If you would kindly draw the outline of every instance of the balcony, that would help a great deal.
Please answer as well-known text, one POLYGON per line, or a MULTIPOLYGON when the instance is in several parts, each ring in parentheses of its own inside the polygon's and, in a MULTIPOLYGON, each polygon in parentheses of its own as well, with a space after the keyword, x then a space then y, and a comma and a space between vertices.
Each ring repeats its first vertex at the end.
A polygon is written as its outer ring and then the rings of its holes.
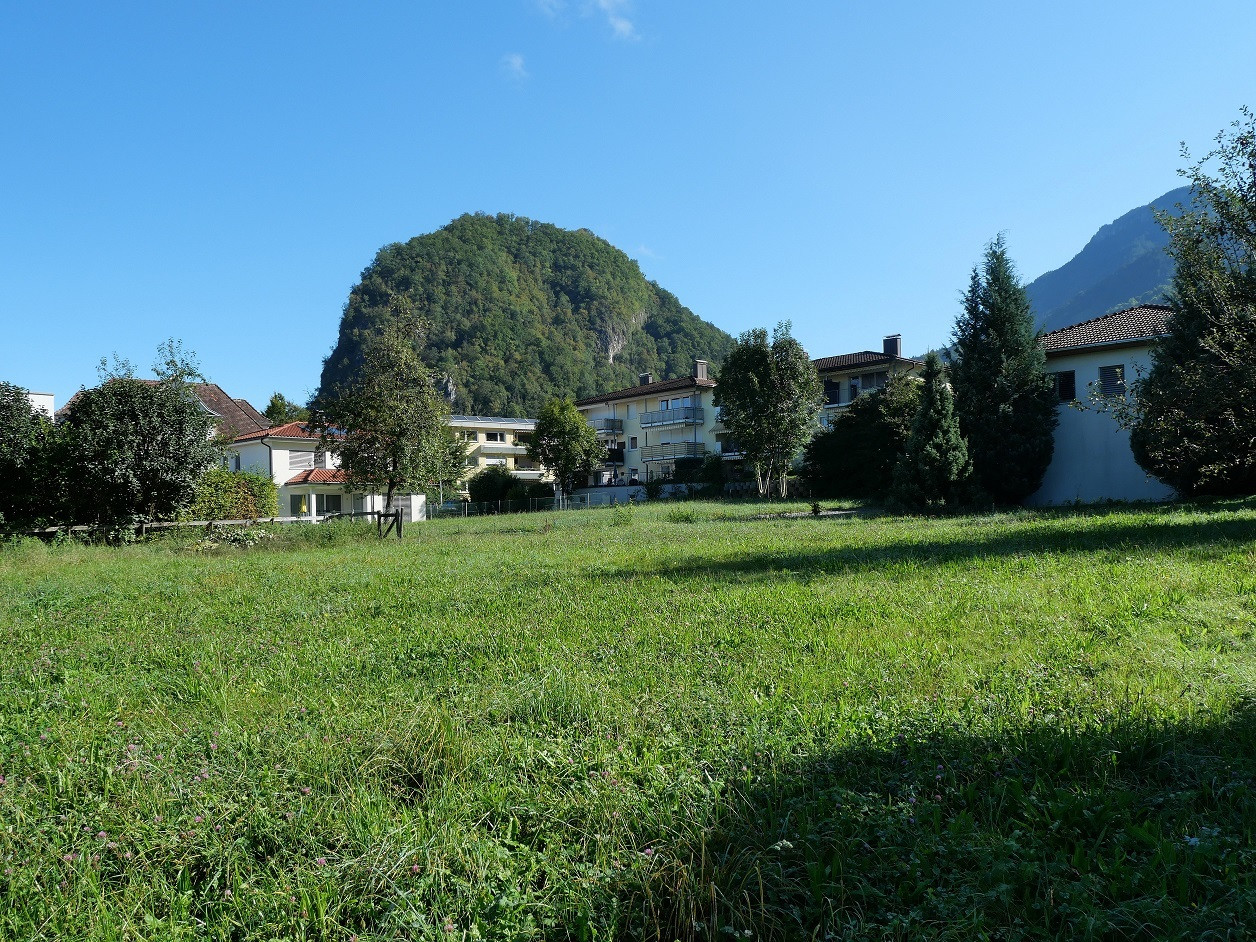
POLYGON ((622 446, 618 447, 612 447, 608 448, 605 463, 609 465, 623 465, 625 462, 625 448, 622 446))
POLYGON ((701 425, 704 420, 704 410, 700 407, 689 406, 642 413, 640 423, 642 428, 672 425, 701 425))
POLYGON ((652 445, 646 445, 641 448, 641 455, 644 462, 671 460, 682 458, 702 458, 706 452, 706 445, 702 442, 683 442, 679 443, 652 445))
POLYGON ((509 443, 510 442, 480 442, 479 449, 482 454, 489 455, 526 455, 528 450, 525 445, 509 443))
POLYGON ((618 435, 623 433, 624 427, 623 419, 607 418, 589 419, 590 424, 599 434, 610 435, 618 435))

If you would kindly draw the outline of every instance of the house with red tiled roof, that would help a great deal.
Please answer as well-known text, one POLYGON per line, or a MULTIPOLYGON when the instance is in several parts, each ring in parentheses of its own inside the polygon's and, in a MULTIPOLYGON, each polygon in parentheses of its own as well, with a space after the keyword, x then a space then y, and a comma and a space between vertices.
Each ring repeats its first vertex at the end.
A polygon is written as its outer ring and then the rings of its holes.
MULTIPOLYGON (((226 451, 231 470, 245 470, 270 476, 278 489, 281 514, 316 522, 330 515, 381 511, 385 509, 385 494, 348 490, 346 477, 334 452, 322 448, 320 437, 303 420, 278 426, 254 430, 237 436, 226 451)), ((405 519, 411 521, 425 519, 426 513, 424 494, 393 494, 393 508, 401 510, 405 519)))
POLYGON ((1171 308, 1158 305, 1140 305, 1046 333, 1041 340, 1060 403, 1053 456, 1040 488, 1028 498, 1027 504, 1041 505, 1112 500, 1168 500, 1175 495, 1170 488, 1146 474, 1133 459, 1128 432, 1120 427, 1110 412, 1092 407, 1091 401, 1127 396, 1131 382, 1150 367, 1152 346, 1167 333, 1171 308))

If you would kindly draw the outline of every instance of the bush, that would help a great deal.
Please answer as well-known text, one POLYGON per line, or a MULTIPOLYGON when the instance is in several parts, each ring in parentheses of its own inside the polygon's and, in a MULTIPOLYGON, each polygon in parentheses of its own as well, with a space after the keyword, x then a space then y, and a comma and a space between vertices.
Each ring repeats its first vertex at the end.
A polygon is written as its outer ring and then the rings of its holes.
POLYGON ((468 482, 469 499, 474 503, 494 503, 498 501, 526 502, 534 498, 548 498, 553 496, 553 489, 551 485, 543 482, 524 480, 515 476, 507 468, 500 466, 490 466, 471 478, 468 482))
POLYGON ((655 477, 646 481, 643 486, 647 499, 652 500, 658 500, 662 497, 665 487, 672 482, 668 477, 655 477))
POLYGON ((180 516, 185 520, 244 520, 275 516, 278 511, 277 487, 269 476, 243 471, 233 472, 220 467, 213 467, 205 472, 197 486, 193 501, 180 516))

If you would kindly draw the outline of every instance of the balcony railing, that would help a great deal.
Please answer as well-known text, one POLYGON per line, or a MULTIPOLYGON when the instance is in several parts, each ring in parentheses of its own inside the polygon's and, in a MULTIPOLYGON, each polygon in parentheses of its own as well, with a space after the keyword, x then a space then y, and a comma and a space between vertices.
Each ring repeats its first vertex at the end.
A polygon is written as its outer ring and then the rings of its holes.
POLYGON ((689 406, 642 413, 640 423, 643 428, 678 424, 695 425, 701 425, 704 420, 704 411, 701 407, 689 406))
POLYGON ((592 427, 600 434, 622 434, 624 427, 623 419, 607 418, 598 418, 589 420, 592 427))
POLYGON ((625 448, 621 446, 617 448, 608 448, 605 463, 611 465, 622 465, 625 461, 625 448))
POLYGON ((680 458, 702 458, 706 452, 706 445, 701 442, 683 442, 678 443, 642 446, 641 452, 642 460, 646 462, 669 460, 680 458))
POLYGON ((504 455, 523 455, 527 454, 528 448, 524 445, 505 442, 483 442, 479 444, 480 451, 485 454, 504 455))

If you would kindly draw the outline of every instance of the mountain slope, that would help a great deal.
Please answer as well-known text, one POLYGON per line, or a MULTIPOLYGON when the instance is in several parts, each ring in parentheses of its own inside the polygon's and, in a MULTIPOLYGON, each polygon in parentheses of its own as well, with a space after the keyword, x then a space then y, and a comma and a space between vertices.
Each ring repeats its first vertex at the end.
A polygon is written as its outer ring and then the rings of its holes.
POLYGON ((673 295, 644 278, 635 260, 586 230, 570 231, 514 215, 463 215, 436 232, 382 248, 350 293, 336 346, 324 362, 319 392, 347 380, 360 362, 360 339, 389 317, 389 297, 405 293, 432 325, 422 357, 441 376, 455 412, 510 416, 533 416, 553 396, 581 397, 636 384, 640 372, 651 372, 659 379, 689 374, 697 357, 718 363, 732 346, 731 336, 687 310, 673 295))
POLYGON ((1179 203, 1186 205, 1190 200, 1189 186, 1169 191, 1151 204, 1133 210, 1100 228, 1079 254, 1060 268, 1042 275, 1026 287, 1038 321, 1048 331, 1140 303, 1162 302, 1173 275, 1173 262, 1164 250, 1168 243, 1167 235, 1154 218, 1152 207, 1171 210, 1179 203))

